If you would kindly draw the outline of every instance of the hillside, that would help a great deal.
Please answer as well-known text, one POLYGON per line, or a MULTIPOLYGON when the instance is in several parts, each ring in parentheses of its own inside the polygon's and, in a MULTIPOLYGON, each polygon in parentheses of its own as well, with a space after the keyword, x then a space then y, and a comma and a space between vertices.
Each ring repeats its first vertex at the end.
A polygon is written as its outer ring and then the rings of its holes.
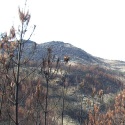
MULTIPOLYGON (((93 111, 95 109, 95 105, 99 107, 99 113, 104 114, 108 111, 109 107, 114 108, 115 96, 121 92, 125 88, 124 70, 125 62, 121 61, 112 60, 108 60, 96 57, 88 53, 81 49, 64 42, 54 41, 41 44, 37 44, 33 41, 29 41, 23 45, 22 44, 23 51, 21 51, 20 64, 17 61, 17 56, 18 48, 14 50, 13 56, 9 55, 9 58, 1 58, 0 63, 0 77, 3 79, 0 79, 0 89, 1 109, 2 115, 0 125, 4 124, 8 124, 13 121, 9 118, 11 114, 14 119, 15 99, 15 93, 16 81, 15 74, 19 73, 19 77, 20 81, 18 85, 19 85, 18 95, 19 103, 19 118, 22 125, 32 125, 36 123, 45 125, 44 124, 46 120, 49 125, 60 125, 63 120, 63 125, 78 125, 85 124, 87 120, 91 123, 90 115, 92 116, 89 111, 93 111), (66 61, 63 56, 69 56, 70 60, 66 61), (17 66, 18 64, 21 70, 17 70, 17 66), (54 59, 52 55, 56 55, 54 59), (59 61, 57 57, 60 57, 59 61), (10 63, 4 63, 5 61, 10 63)), ((5 47, 0 50, 4 51, 5 47)), ((94 125, 93 123, 89 125, 94 125)))
MULTIPOLYGON (((36 49, 37 54, 33 57, 37 58, 37 59, 42 57, 45 56, 47 48, 51 48, 54 55, 60 57, 62 60, 65 55, 69 56, 71 61, 76 63, 91 64, 104 63, 101 60, 96 57, 95 57, 91 55, 85 51, 72 45, 71 44, 58 41, 51 41, 53 42, 48 42, 40 44, 36 44, 36 47, 37 51, 36 49)), ((31 49, 34 43, 33 41, 28 41, 25 45, 27 49, 27 52, 31 49)))
MULTIPOLYGON (((62 61, 64 59, 62 58, 66 55, 70 57, 70 61, 72 64, 76 64, 93 65, 98 65, 103 67, 106 68, 119 71, 122 72, 124 72, 125 70, 125 63, 124 61, 114 60, 109 60, 97 57, 96 57, 93 55, 92 55, 85 51, 72 45, 71 44, 58 41, 52 41, 50 42, 43 43, 39 44, 36 44, 36 54, 34 55, 34 59, 35 57, 38 61, 40 59, 46 55, 46 52, 47 48, 51 48, 53 53, 53 55, 57 56, 57 57, 61 58, 62 61)), ((32 44, 34 44, 34 42, 33 41, 29 41, 26 45, 27 47, 28 45, 28 47, 27 51, 31 49, 32 48, 32 44)))

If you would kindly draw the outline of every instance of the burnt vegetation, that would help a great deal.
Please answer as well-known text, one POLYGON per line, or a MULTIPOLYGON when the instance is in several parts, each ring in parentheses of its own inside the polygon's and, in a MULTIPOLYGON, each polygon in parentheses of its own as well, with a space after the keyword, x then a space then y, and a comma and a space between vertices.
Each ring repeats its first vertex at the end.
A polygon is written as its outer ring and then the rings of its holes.
MULTIPOLYGON (((78 58, 74 57, 72 62, 72 57, 75 52, 71 52, 68 55, 68 48, 73 46, 66 44, 67 48, 65 52, 62 48, 62 53, 54 53, 57 51, 51 43, 47 43, 47 47, 43 46, 44 51, 40 52, 39 45, 32 41, 30 39, 35 30, 36 26, 34 25, 31 33, 27 41, 24 37, 27 31, 31 16, 24 6, 24 9, 18 8, 20 24, 17 30, 12 26, 9 34, 5 33, 1 34, 0 47, 0 125, 64 125, 68 124, 81 125, 125 125, 125 101, 124 78, 124 73, 117 71, 112 70, 101 65, 102 61, 84 52, 81 56, 84 60, 83 62, 74 64, 73 60, 78 58)), ((60 46, 65 45, 61 41, 60 46)), ((74 47, 71 49, 74 50, 74 47)))

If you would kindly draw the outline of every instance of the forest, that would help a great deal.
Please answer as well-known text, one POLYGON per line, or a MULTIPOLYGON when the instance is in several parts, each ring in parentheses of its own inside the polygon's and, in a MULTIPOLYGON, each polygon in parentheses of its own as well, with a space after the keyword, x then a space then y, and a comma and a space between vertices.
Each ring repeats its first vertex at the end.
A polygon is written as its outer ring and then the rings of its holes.
POLYGON ((125 125, 125 100, 124 77, 124 73, 119 71, 119 77, 116 71, 111 70, 105 68, 98 65, 87 65, 79 64, 73 65, 70 63, 71 59, 69 55, 66 54, 63 58, 53 54, 53 49, 50 47, 47 48, 45 54, 39 58, 36 59, 35 56, 37 52, 37 46, 35 42, 32 45, 31 49, 29 49, 28 43, 32 35, 35 31, 36 26, 34 25, 31 33, 27 39, 25 39, 25 35, 27 31, 29 24, 31 15, 29 13, 25 8, 18 8, 20 23, 17 30, 13 25, 10 29, 10 33, 2 33, 0 41, 0 125, 125 125), (123 80, 120 79, 122 76, 123 80))

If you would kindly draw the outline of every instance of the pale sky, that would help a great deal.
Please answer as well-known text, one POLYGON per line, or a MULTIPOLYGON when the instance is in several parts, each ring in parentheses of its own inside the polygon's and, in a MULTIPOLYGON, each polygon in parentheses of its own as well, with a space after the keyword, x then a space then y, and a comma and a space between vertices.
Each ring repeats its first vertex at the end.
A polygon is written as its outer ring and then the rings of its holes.
MULTIPOLYGON (((36 29, 34 34, 31 39, 38 43, 42 43, 52 41, 62 41, 73 45, 80 48, 93 55, 96 56, 108 59, 123 60, 125 61, 125 0, 28 0, 28 4, 29 10, 31 14, 31 25, 36 24, 36 29)), ((16 25, 17 23, 18 5, 22 5, 20 6, 23 7, 24 0, 1 0, 0 5, 0 32, 3 32, 9 29, 13 24, 16 25)))

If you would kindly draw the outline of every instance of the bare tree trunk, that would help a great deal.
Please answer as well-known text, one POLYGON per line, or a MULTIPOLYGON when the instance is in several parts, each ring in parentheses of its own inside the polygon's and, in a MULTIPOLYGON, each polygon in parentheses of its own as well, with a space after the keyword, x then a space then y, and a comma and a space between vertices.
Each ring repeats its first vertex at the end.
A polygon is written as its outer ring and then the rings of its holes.
POLYGON ((49 85, 48 86, 49 81, 47 77, 46 79, 46 94, 45 101, 46 99, 45 106, 45 125, 47 125, 47 119, 48 107, 48 93, 49 89, 48 91, 49 85))
POLYGON ((63 120, 64 116, 64 103, 65 105, 64 101, 64 97, 63 99, 62 106, 63 104, 62 111, 62 125, 63 125, 63 122, 64 118, 63 120))
POLYGON ((16 104, 15 102, 16 108, 15 110, 16 114, 16 120, 15 118, 16 125, 19 125, 18 112, 18 106, 19 102, 18 98, 19 94, 19 85, 20 71, 20 63, 21 53, 21 49, 22 35, 21 37, 21 41, 18 41, 19 44, 17 45, 19 45, 18 50, 19 48, 18 53, 18 57, 17 70, 16 84, 15 89, 15 100, 16 104))
POLYGON ((64 84, 66 83, 63 83, 63 93, 62 97, 63 95, 62 100, 62 125, 63 125, 64 118, 64 114, 65 102, 65 92, 64 94, 65 89, 65 85, 64 84))

